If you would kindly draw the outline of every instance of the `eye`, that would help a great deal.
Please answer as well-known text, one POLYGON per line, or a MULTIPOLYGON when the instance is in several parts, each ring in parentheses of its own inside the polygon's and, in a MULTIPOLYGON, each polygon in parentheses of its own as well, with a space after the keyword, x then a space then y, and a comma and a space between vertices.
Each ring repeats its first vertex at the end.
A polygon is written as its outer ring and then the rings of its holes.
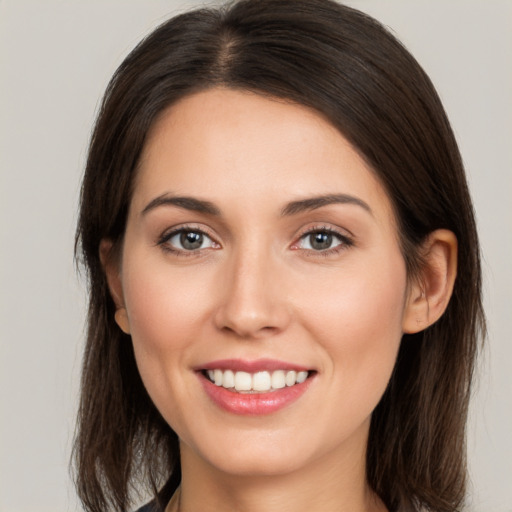
POLYGON ((347 237, 328 229, 317 229, 308 232, 302 236, 296 246, 297 248, 320 252, 327 252, 331 250, 335 250, 352 245, 352 241, 347 237))
POLYGON ((202 231, 197 229, 189 229, 181 228, 163 236, 159 243, 165 246, 168 250, 176 252, 192 252, 210 248, 218 248, 219 246, 212 238, 202 231))

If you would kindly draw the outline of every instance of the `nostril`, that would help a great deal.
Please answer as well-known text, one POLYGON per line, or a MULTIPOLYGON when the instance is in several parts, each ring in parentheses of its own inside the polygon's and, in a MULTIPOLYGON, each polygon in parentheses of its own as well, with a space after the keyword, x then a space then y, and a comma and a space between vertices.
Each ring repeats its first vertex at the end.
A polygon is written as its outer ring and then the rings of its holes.
POLYGON ((239 283, 225 290, 219 301, 218 307, 214 315, 214 321, 218 329, 229 335, 236 335, 242 338, 257 338, 274 335, 284 330, 288 325, 290 316, 284 294, 274 293, 274 289, 261 286, 257 289, 252 286, 243 286, 239 283))
POLYGON ((228 335, 236 337, 243 339, 257 339, 275 335, 281 331, 278 327, 267 326, 261 327, 252 327, 245 325, 231 326, 225 325, 220 329, 228 335))

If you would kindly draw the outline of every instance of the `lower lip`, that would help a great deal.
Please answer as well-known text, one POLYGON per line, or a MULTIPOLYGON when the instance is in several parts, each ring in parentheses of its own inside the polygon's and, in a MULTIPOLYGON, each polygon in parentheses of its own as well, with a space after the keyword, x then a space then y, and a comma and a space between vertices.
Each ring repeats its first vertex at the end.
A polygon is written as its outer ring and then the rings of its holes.
POLYGON ((302 383, 269 392, 259 393, 242 393, 234 392, 222 387, 214 384, 201 373, 198 373, 199 377, 207 395, 219 407, 228 412, 240 415, 263 415, 272 413, 280 410, 291 404, 301 397, 307 390, 312 380, 311 376, 302 383))

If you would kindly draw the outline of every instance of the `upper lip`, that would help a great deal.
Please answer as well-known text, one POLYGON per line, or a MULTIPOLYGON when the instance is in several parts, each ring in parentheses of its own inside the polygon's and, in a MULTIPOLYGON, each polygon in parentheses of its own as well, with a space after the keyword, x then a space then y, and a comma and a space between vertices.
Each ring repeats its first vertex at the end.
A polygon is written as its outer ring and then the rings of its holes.
POLYGON ((217 369, 224 370, 242 371, 250 373, 255 373, 261 371, 267 371, 284 370, 288 371, 293 370, 298 372, 301 371, 310 371, 312 369, 298 364, 272 359, 258 359, 254 360, 234 359, 223 359, 209 362, 203 365, 196 367, 196 371, 207 370, 213 370, 217 369))

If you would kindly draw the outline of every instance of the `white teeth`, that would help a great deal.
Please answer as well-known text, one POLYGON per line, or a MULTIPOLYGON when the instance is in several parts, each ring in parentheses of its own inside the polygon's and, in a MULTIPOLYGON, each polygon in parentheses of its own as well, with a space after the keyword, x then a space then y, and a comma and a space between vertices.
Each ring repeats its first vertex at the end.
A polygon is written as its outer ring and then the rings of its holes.
POLYGON ((308 372, 306 371, 302 371, 297 373, 297 383, 302 383, 306 380, 308 376, 308 372))
POLYGON ((235 387, 235 377, 233 371, 229 370, 228 370, 223 373, 223 379, 222 386, 226 388, 230 388, 235 387))
POLYGON ((307 379, 309 372, 305 371, 298 372, 291 370, 287 371, 283 370, 277 370, 273 372, 263 371, 252 374, 248 372, 216 369, 206 371, 208 377, 215 385, 241 392, 248 392, 252 391, 259 392, 265 392, 280 389, 302 383, 307 379))
POLYGON ((252 377, 250 373, 244 372, 238 371, 240 372, 236 372, 234 379, 234 386, 237 391, 250 391, 252 388, 252 377))
POLYGON ((288 371, 286 374, 285 380, 286 386, 291 386, 295 384, 296 382, 297 372, 293 371, 288 371))
POLYGON ((280 389, 285 387, 286 383, 285 382, 285 375, 284 371, 280 370, 273 372, 271 381, 272 383, 272 388, 276 389, 280 389))
POLYGON ((253 380, 252 389, 256 391, 269 391, 271 387, 271 377, 268 371, 264 371, 262 372, 258 372, 253 375, 253 380))

